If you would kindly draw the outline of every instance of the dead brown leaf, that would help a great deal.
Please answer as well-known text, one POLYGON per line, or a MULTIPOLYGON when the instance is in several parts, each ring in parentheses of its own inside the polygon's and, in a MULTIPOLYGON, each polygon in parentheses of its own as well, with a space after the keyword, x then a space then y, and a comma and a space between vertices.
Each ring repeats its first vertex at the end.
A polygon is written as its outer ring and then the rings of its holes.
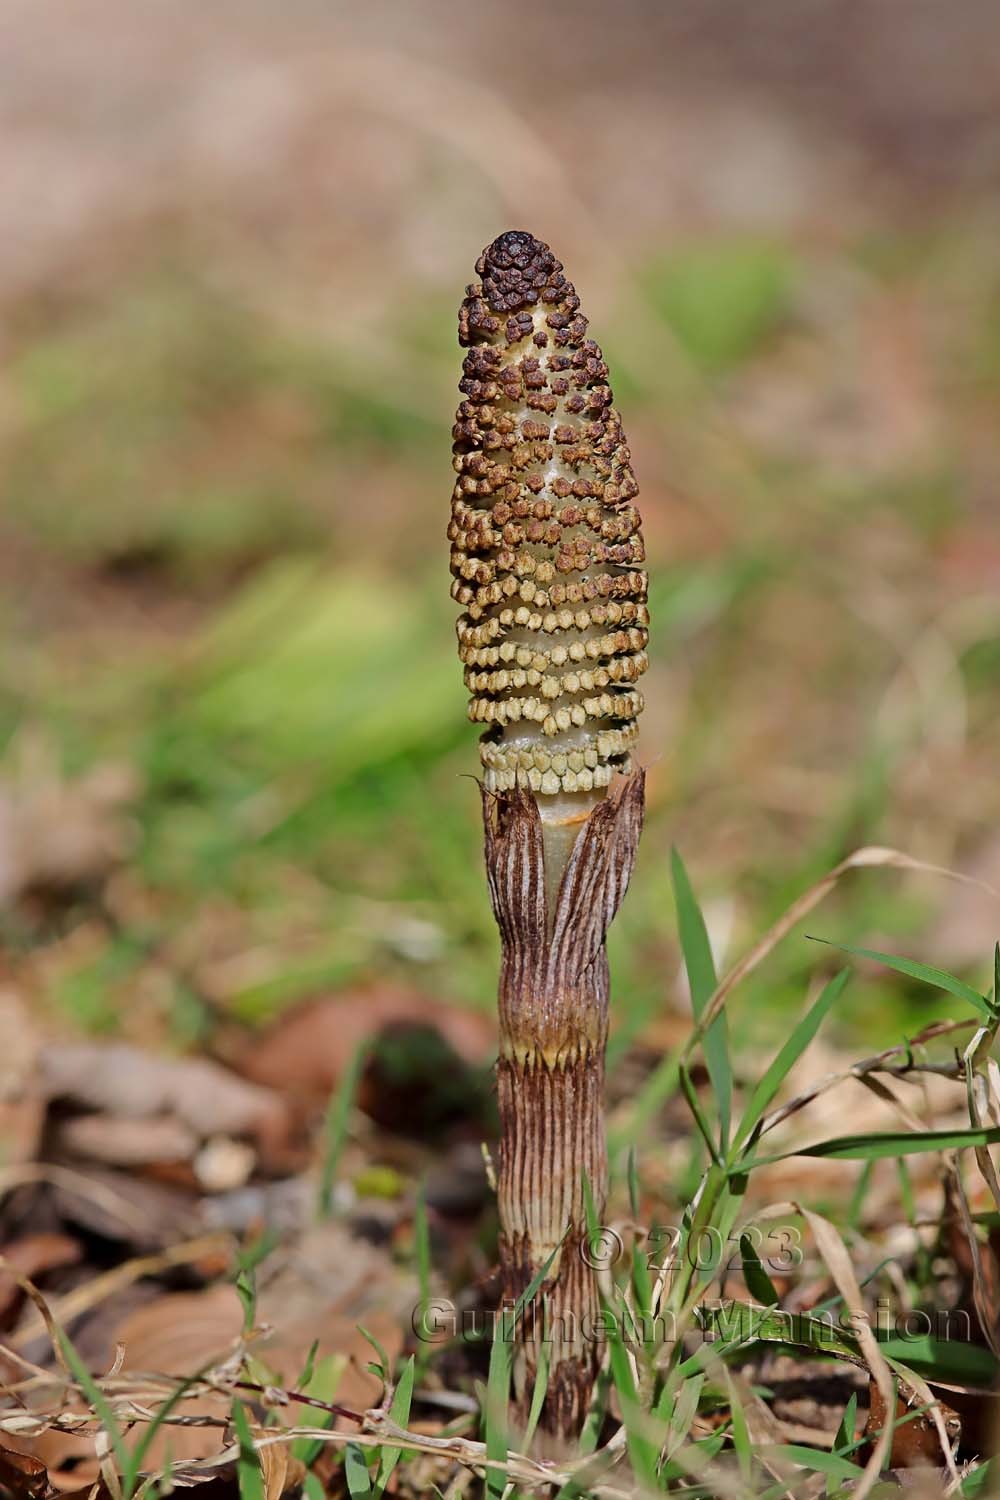
POLYGON ((133 767, 108 763, 100 764, 75 781, 64 778, 52 743, 37 731, 22 731, 8 753, 7 775, 0 785, 0 906, 11 904, 27 893, 59 894, 103 878, 131 851, 136 833, 126 811, 139 794, 139 780, 133 767))
POLYGON ((306 1472, 303 1463, 292 1455, 289 1444, 271 1444, 259 1450, 264 1487, 265 1500, 280 1500, 284 1494, 300 1488, 306 1472))
MULTIPOLYGON (((931 1413, 923 1412, 916 1416, 912 1416, 912 1407, 916 1402, 909 1404, 901 1393, 896 1399, 895 1414, 897 1425, 893 1430, 889 1466, 894 1469, 929 1467, 937 1469, 950 1460, 951 1454, 943 1454, 940 1434, 931 1413)), ((873 1378, 869 1387, 869 1413, 865 1431, 869 1444, 884 1430, 887 1420, 887 1407, 882 1393, 873 1378)), ((957 1412, 939 1400, 938 1405, 949 1437, 956 1440, 962 1427, 957 1412)))
POLYGON ((385 987, 343 993, 308 1002, 284 1014, 269 1031, 248 1041, 236 1064, 246 1077, 277 1090, 286 1091, 309 1106, 324 1103, 356 1053, 359 1046, 385 1028, 401 1024, 435 1028, 466 1064, 480 1066, 489 1061, 496 1047, 495 1021, 488 1015, 437 1002, 415 991, 385 987))
MULTIPOLYGON (((28 1234, 2 1246, 3 1258, 13 1270, 35 1282, 51 1270, 78 1263, 82 1256, 82 1246, 78 1240, 65 1234, 53 1233, 28 1234)), ((23 1294, 16 1280, 7 1270, 0 1271, 0 1325, 9 1326, 9 1320, 23 1301, 23 1294)))
POLYGON ((198 1151, 199 1137, 174 1116, 157 1116, 146 1119, 135 1119, 112 1114, 96 1113, 75 1116, 56 1122, 51 1134, 53 1148, 72 1156, 113 1166, 139 1166, 162 1162, 189 1162, 198 1151))
POLYGON ((297 1379, 313 1342, 319 1338, 318 1357, 333 1354, 347 1356, 348 1363, 338 1384, 337 1401, 360 1410, 380 1400, 381 1384, 365 1367, 377 1355, 357 1327, 361 1323, 380 1341, 392 1363, 398 1356, 417 1292, 413 1277, 401 1269, 384 1250, 353 1237, 345 1226, 333 1220, 314 1225, 291 1249, 276 1254, 270 1276, 267 1261, 258 1269, 258 1321, 273 1330, 258 1346, 261 1360, 288 1384, 297 1379))
POLYGON ((4 1500, 41 1500, 48 1487, 48 1475, 45 1465, 37 1457, 0 1446, 0 1491, 4 1496, 4 1500))
POLYGON ((47 1046, 42 1050, 39 1064, 42 1090, 49 1099, 59 1099, 127 1121, 170 1118, 202 1140, 218 1136, 246 1136, 256 1141, 262 1151, 281 1150, 289 1132, 289 1114, 285 1102, 272 1090, 235 1074, 206 1058, 164 1058, 128 1045, 85 1042, 47 1046))

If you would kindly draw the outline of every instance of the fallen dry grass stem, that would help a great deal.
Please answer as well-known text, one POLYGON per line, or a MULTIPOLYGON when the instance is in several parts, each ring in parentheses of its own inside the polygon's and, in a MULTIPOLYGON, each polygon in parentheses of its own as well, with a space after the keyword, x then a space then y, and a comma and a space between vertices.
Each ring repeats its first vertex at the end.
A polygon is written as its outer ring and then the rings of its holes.
MULTIPOLYGON (((512 1452, 503 1464, 488 1461, 485 1443, 459 1437, 439 1438, 401 1428, 388 1416, 385 1407, 359 1412, 279 1387, 233 1380, 234 1366, 231 1358, 216 1369, 193 1380, 160 1374, 125 1375, 116 1372, 93 1380, 93 1385, 116 1418, 129 1425, 155 1423, 159 1426, 229 1429, 229 1417, 161 1409, 180 1394, 177 1406, 211 1392, 232 1394, 233 1388, 250 1390, 272 1405, 306 1404, 345 1418, 362 1427, 361 1432, 302 1425, 253 1436, 257 1452, 303 1439, 336 1446, 351 1444, 367 1449, 389 1447, 422 1453, 460 1464, 482 1477, 490 1467, 501 1468, 511 1481, 532 1491, 567 1484, 582 1467, 592 1468, 594 1456, 561 1465, 512 1452)), ((108 1438, 101 1417, 66 1362, 58 1320, 39 1289, 0 1257, 0 1268, 9 1271, 38 1309, 63 1374, 46 1378, 56 1388, 50 1409, 29 1410, 22 1404, 17 1409, 0 1412, 0 1432, 31 1438, 48 1431, 82 1435, 92 1432, 99 1458, 108 1438)), ((169 1481, 184 1488, 236 1463, 240 1444, 230 1443, 212 1457, 173 1461, 169 1467, 169 1481)), ((604 1500, 626 1500, 634 1491, 599 1482, 589 1486, 589 1493, 604 1500)), ((624 1453, 624 1428, 602 1450, 611 1463, 624 1453)), ((143 1490, 167 1477, 167 1469, 144 1477, 143 1490)), ((37 1366, 27 1366, 40 1375, 47 1375, 37 1366)), ((161 1257, 142 1257, 147 1262, 161 1257)))
POLYGON ((939 876, 979 888, 1000 899, 1000 894, 978 879, 947 868, 918 860, 898 850, 879 846, 865 846, 853 852, 794 901, 763 936, 720 982, 691 1033, 684 1051, 685 1060, 694 1051, 724 1006, 730 993, 757 968, 799 922, 813 910, 836 886, 845 874, 858 869, 886 867, 939 876))
MULTIPOLYGON (((888 1413, 895 1412, 895 1387, 890 1369, 870 1327, 861 1292, 849 1253, 840 1235, 828 1220, 799 1204, 799 1211, 810 1226, 818 1249, 838 1289, 854 1320, 854 1331, 888 1413)), ((886 1421, 874 1445, 864 1471, 853 1492, 856 1500, 864 1500, 876 1484, 890 1452, 893 1428, 891 1421, 886 1421)))
POLYGON ((953 1063, 929 1063, 918 1061, 913 1055, 913 1049, 939 1036, 970 1029, 978 1023, 974 1017, 967 1020, 931 1024, 909 1042, 895 1045, 881 1053, 858 1062, 845 1069, 826 1074, 800 1093, 765 1116, 760 1128, 761 1136, 838 1084, 852 1078, 864 1081, 869 1074, 881 1072, 896 1078, 903 1078, 913 1074, 929 1073, 959 1081, 963 1076, 963 1066, 957 1055, 953 1063), (902 1055, 906 1058, 902 1064, 892 1064, 889 1059, 902 1055))
MULTIPOLYGON (((93 1308, 114 1294, 142 1279, 158 1275, 167 1270, 231 1250, 232 1240, 225 1234, 213 1233, 168 1248, 162 1251, 125 1261, 54 1301, 49 1311, 58 1323, 64 1323, 93 1308)), ((48 1326, 45 1316, 37 1300, 33 1299, 38 1309, 37 1316, 26 1321, 10 1338, 10 1343, 16 1348, 25 1346, 48 1326)))
POLYGON ((148 1225, 142 1213, 124 1197, 105 1184, 96 1182, 80 1172, 50 1163, 25 1162, 0 1169, 0 1198, 18 1186, 47 1183, 94 1204, 132 1233, 142 1235, 148 1230, 148 1225))

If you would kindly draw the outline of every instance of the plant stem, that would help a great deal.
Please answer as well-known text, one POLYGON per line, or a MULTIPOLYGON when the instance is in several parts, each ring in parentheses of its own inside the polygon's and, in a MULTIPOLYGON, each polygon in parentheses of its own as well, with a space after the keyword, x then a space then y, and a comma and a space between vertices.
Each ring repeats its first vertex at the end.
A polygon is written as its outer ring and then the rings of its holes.
POLYGON ((617 799, 601 802, 582 823, 574 839, 548 837, 534 796, 523 791, 483 797, 487 872, 501 937, 500 1044, 497 1078, 501 1133, 498 1185, 503 1301, 514 1302, 557 1246, 550 1276, 521 1319, 514 1383, 522 1420, 532 1393, 543 1338, 551 1339, 548 1388, 541 1418, 542 1430, 567 1438, 580 1433, 602 1350, 596 1332, 600 1302, 595 1273, 588 1261, 584 1182, 588 1182, 599 1217, 606 1205, 607 1167, 603 1097, 609 990, 605 935, 628 884, 642 822, 643 776, 636 772, 617 799), (545 859, 566 850, 555 900, 547 894, 553 883, 545 859))

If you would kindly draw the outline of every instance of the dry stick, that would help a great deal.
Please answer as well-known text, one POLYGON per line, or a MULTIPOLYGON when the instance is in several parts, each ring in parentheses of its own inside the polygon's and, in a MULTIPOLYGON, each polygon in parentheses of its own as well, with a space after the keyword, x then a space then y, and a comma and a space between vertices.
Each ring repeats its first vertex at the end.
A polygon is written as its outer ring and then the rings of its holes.
POLYGON ((600 349, 587 337, 578 297, 549 248, 524 232, 510 231, 485 249, 459 313, 459 340, 467 349, 454 435, 456 479, 451 523, 453 595, 465 610, 457 627, 472 719, 488 727, 481 744, 486 869, 501 941, 498 1095, 501 1126, 498 1184, 504 1300, 516 1300, 553 1253, 551 1276, 522 1321, 514 1379, 523 1415, 536 1376, 544 1313, 551 1328, 550 1374, 540 1425, 550 1432, 575 1436, 583 1424, 599 1356, 593 1328, 600 1294, 586 1255, 585 1178, 600 1217, 605 1207, 607 1172, 603 1095, 609 988, 604 938, 628 885, 642 821, 643 777, 636 772, 613 801, 606 796, 615 773, 627 771, 641 699, 633 685, 646 666, 646 580, 633 474, 600 349))

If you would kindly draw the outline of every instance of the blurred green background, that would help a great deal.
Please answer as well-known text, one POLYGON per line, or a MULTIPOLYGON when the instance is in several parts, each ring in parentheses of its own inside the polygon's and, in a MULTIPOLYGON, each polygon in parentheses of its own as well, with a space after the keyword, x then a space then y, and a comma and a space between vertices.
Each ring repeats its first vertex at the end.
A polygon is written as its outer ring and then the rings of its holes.
MULTIPOLYGON (((0 265, 6 367, 0 399, 0 891, 4 973, 54 1026, 119 1032, 155 1044, 186 1045, 322 992, 392 983, 487 1010, 493 1003, 497 946, 480 867, 475 732, 466 722, 446 570, 451 428, 460 363, 454 313, 481 247, 504 227, 531 229, 562 257, 609 361, 642 492, 653 618, 642 757, 649 770, 649 820, 633 888, 612 936, 616 1046, 642 1031, 666 1047, 685 1024, 667 856, 676 842, 703 901, 721 964, 736 958, 803 888, 860 843, 883 843, 1000 886, 997 671, 1000 666, 1000 198, 1000 12, 985 2, 944 14, 933 4, 817 3, 528 4, 476 8, 445 0, 344 5, 101 1, 86 9, 16 0, 0 67, 0 170, 10 187, 0 265)), ((845 881, 808 930, 953 967, 986 985, 1000 913, 979 887, 875 871, 845 881)), ((731 1022, 737 1034, 779 1034, 830 957, 797 931, 755 976, 731 1022)), ((874 1050, 950 1004, 872 968, 853 988, 839 1027, 874 1050)))

